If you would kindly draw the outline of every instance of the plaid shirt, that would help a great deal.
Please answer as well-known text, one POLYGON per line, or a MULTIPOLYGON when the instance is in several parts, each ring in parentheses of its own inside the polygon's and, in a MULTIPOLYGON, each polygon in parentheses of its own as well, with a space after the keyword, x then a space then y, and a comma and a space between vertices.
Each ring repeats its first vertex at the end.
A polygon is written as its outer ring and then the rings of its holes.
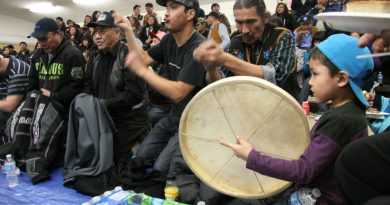
MULTIPOLYGON (((295 54, 294 37, 291 32, 286 32, 280 39, 278 43, 272 50, 268 51, 264 51, 262 55, 267 59, 268 59, 268 63, 260 66, 263 71, 264 73, 264 79, 277 84, 277 85, 281 85, 285 81, 289 75, 289 70, 295 62, 295 54)), ((256 64, 256 60, 254 56, 258 56, 263 42, 268 41, 267 36, 263 35, 260 40, 256 42, 254 48, 249 50, 250 60, 252 64, 256 64)), ((245 51, 240 51, 232 47, 229 49, 229 53, 233 55, 242 60, 247 61, 247 57, 245 51)), ((228 69, 223 69, 224 75, 227 77, 235 75, 227 70, 228 69)), ((241 39, 240 37, 235 40, 241 39)))

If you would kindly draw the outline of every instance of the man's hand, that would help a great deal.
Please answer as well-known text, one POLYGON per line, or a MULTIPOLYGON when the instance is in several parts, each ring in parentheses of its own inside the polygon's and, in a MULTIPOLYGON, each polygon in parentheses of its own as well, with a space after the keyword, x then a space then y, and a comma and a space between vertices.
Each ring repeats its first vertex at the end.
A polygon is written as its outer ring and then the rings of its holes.
POLYGON ((199 45, 195 50, 193 54, 195 60, 199 62, 205 66, 205 68, 209 68, 213 69, 217 67, 222 65, 223 61, 223 56, 224 52, 216 42, 211 40, 209 40, 199 45))
POLYGON ((246 140, 242 139, 238 136, 235 138, 237 139, 237 143, 235 144, 222 140, 220 140, 220 142, 221 144, 231 148, 234 152, 236 156, 246 161, 248 157, 249 154, 253 148, 252 147, 246 140))
POLYGON ((383 30, 381 34, 381 38, 376 38, 378 37, 372 34, 365 34, 360 38, 358 43, 359 47, 364 47, 368 45, 369 45, 370 42, 373 42, 371 49, 373 53, 380 53, 389 51, 390 41, 390 30, 383 30))
POLYGON ((127 68, 138 76, 142 78, 143 74, 148 70, 146 65, 143 61, 143 59, 139 53, 135 51, 131 51, 133 52, 129 52, 126 58, 125 65, 126 69, 127 68))
POLYGON ((51 92, 48 90, 41 88, 40 91, 41 89, 41 94, 47 97, 50 97, 51 96, 51 92))
POLYGON ((133 29, 129 20, 125 17, 117 15, 113 15, 114 19, 114 24, 123 31, 132 31, 133 29))

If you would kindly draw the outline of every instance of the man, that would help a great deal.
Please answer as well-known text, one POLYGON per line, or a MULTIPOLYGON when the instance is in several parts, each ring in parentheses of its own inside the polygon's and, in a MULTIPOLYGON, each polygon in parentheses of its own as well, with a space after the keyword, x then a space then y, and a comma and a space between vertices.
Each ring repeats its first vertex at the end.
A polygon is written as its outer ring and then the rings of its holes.
POLYGON ((57 22, 58 26, 62 32, 66 32, 66 28, 67 29, 63 19, 62 17, 57 17, 56 20, 56 24, 57 22))
POLYGON ((200 17, 199 16, 198 21, 196 25, 196 28, 199 33, 206 38, 208 38, 209 32, 209 31, 206 25, 206 20, 204 18, 200 17))
POLYGON ((40 47, 35 53, 31 63, 32 69, 38 71, 39 81, 39 87, 43 95, 49 97, 54 100, 59 102, 64 108, 68 108, 74 97, 84 89, 84 68, 85 64, 81 51, 72 45, 70 41, 64 39, 64 33, 60 31, 58 25, 53 19, 47 18, 42 18, 36 23, 34 31, 29 37, 33 37, 37 39, 40 47))
POLYGON ((155 16, 158 24, 161 24, 162 20, 160 16, 155 12, 154 12, 153 8, 153 4, 151 3, 146 3, 145 5, 146 13, 143 19, 143 24, 140 25, 146 26, 147 25, 149 16, 155 16))
POLYGON ((195 0, 156 0, 159 5, 167 7, 165 16, 166 28, 171 32, 166 34, 159 44, 155 45, 146 52, 145 52, 135 44, 135 37, 130 24, 126 19, 117 16, 116 23, 125 33, 129 44, 129 52, 126 62, 126 67, 149 84, 154 89, 173 101, 171 110, 169 114, 158 122, 145 139, 137 151, 137 157, 149 160, 156 160, 153 168, 167 175, 171 161, 171 157, 176 150, 180 150, 178 142, 178 127, 181 114, 187 104, 191 99, 205 84, 205 71, 202 65, 198 63, 193 59, 192 54, 195 49, 200 43, 204 41, 204 37, 194 30, 194 26, 196 22, 199 9, 199 2, 195 0), (163 63, 166 70, 166 78, 161 77, 146 67, 157 62, 163 63))
POLYGON ((134 6, 133 7, 133 12, 132 17, 136 17, 138 20, 140 25, 142 25, 143 15, 139 14, 141 13, 141 7, 140 5, 136 5, 134 6))
POLYGON ((226 24, 221 23, 218 18, 218 14, 215 12, 210 12, 208 16, 207 21, 210 26, 210 31, 208 37, 208 39, 212 39, 219 44, 222 49, 225 50, 230 44, 230 39, 228 31, 226 26, 224 25, 226 24))
POLYGON ((231 26, 229 21, 227 17, 222 13, 220 13, 220 7, 218 3, 213 3, 211 6, 211 11, 217 13, 218 15, 218 17, 216 17, 220 20, 219 21, 226 25, 226 26, 228 30, 229 36, 231 32, 231 26))
POLYGON ((144 81, 136 76, 132 73, 124 68, 125 58, 128 52, 127 45, 120 41, 121 37, 121 31, 114 24, 114 19, 109 12, 103 12, 99 17, 96 22, 89 23, 88 26, 94 27, 96 32, 95 38, 99 50, 92 55, 87 66, 87 72, 91 78, 88 83, 88 87, 93 96, 97 98, 102 99, 113 121, 118 132, 118 136, 114 136, 114 158, 118 159, 131 156, 131 149, 137 140, 142 140, 148 130, 149 125, 146 113, 147 104, 148 100, 144 81))
POLYGON ((23 100, 28 91, 35 89, 37 85, 37 79, 33 72, 30 72, 30 67, 27 63, 16 58, 12 56, 9 58, 5 58, 0 54, 0 74, 1 78, 0 83, 0 133, 3 133, 4 126, 11 113, 13 113, 23 100))
POLYGON ((9 55, 14 56, 18 55, 16 54, 18 53, 14 50, 14 46, 11 44, 7 46, 7 47, 9 51, 9 55))
POLYGON ((27 63, 29 63, 28 59, 30 56, 30 52, 27 48, 27 43, 22 41, 22 42, 19 43, 20 50, 16 57, 21 60, 27 63))
POLYGON ((207 69, 207 79, 212 82, 221 78, 219 73, 217 67, 222 66, 225 70, 225 77, 241 75, 258 77, 269 81, 283 88, 297 98, 299 93, 297 86, 296 79, 290 86, 290 80, 288 80, 289 74, 295 70, 295 58, 294 37, 288 29, 274 27, 266 22, 266 8, 263 0, 237 0, 234 5, 233 9, 237 27, 241 31, 241 35, 234 37, 231 41, 231 45, 229 50, 230 54, 223 52, 215 42, 206 42, 201 45, 195 50, 194 55, 195 59, 203 64, 207 69))

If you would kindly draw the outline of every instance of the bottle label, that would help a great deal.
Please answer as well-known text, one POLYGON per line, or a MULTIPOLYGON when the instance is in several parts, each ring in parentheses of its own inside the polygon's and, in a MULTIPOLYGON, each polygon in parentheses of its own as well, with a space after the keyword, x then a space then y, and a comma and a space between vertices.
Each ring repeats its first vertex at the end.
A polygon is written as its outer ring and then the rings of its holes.
POLYGON ((297 192, 293 192, 290 197, 290 205, 301 205, 298 194, 297 192))
POLYGON ((5 172, 9 172, 15 169, 15 163, 7 163, 7 161, 4 165, 4 168, 5 172))

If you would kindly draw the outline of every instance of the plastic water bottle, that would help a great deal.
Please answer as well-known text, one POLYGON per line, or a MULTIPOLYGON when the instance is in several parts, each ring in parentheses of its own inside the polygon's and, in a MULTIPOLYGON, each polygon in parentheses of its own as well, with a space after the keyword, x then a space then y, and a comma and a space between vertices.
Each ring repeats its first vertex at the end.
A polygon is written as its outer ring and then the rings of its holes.
POLYGON ((174 179, 168 179, 166 183, 166 186, 164 190, 166 200, 169 201, 175 201, 179 195, 179 189, 174 179))
POLYGON ((378 85, 382 85, 383 81, 383 74, 380 72, 379 71, 377 78, 377 82, 380 84, 378 85))
POLYGON ((6 156, 6 160, 4 164, 4 168, 6 175, 6 183, 7 187, 11 188, 17 186, 18 184, 18 174, 16 168, 16 164, 11 154, 7 154, 6 156))
POLYGON ((321 193, 319 189, 317 188, 312 189, 308 188, 300 188, 299 190, 292 193, 289 199, 287 204, 292 205, 315 205, 315 204, 317 200, 321 195, 321 193))

